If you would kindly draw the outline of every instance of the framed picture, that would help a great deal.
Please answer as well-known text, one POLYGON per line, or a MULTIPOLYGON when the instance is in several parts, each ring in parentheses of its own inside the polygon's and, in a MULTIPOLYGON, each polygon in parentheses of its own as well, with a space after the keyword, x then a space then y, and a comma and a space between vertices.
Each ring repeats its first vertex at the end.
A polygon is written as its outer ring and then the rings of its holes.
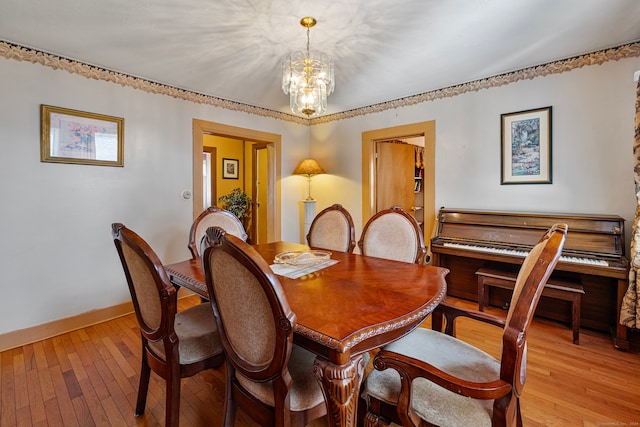
POLYGON ((41 161, 46 162, 114 166, 123 167, 123 153, 124 119, 120 118, 45 105, 41 105, 41 161))
POLYGON ((501 114, 501 184, 552 184, 551 126, 551 116, 552 106, 542 108, 506 114, 501 114))
POLYGON ((239 161, 236 159, 232 159, 222 158, 222 175, 223 179, 239 179, 239 170, 238 172, 239 165, 239 161))

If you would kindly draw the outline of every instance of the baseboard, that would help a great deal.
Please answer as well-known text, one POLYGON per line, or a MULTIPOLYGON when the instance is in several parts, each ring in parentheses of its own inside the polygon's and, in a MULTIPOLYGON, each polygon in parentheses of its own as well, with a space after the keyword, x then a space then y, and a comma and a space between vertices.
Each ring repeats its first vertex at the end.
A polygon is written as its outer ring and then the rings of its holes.
POLYGON ((83 313, 70 317, 61 319, 24 329, 13 331, 0 335, 0 351, 3 351, 29 344, 46 339, 72 331, 113 319, 133 312, 133 305, 130 301, 124 303, 83 313))
MULTIPOLYGON (((0 334, 0 352, 36 342, 79 329, 100 323, 132 313, 134 311, 132 302, 128 301, 117 305, 94 310, 32 327, 0 334)), ((194 295, 194 294, 181 288, 178 293, 178 299, 186 298, 194 295)))

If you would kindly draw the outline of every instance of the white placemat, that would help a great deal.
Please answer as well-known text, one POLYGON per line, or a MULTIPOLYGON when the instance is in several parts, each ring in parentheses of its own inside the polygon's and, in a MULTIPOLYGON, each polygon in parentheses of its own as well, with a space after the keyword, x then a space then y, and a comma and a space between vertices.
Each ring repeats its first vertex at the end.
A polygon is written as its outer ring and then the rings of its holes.
POLYGON ((270 266, 273 272, 278 275, 293 279, 296 279, 328 267, 339 262, 338 260, 328 259, 328 260, 309 265, 294 265, 277 263, 270 266))

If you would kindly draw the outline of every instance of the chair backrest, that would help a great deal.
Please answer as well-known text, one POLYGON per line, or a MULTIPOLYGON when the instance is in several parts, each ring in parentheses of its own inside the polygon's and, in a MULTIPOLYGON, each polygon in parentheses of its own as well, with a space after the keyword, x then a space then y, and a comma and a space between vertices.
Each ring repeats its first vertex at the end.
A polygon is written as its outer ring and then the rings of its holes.
POLYGON ((405 211, 399 206, 394 206, 388 209, 382 210, 369 219, 364 228, 358 244, 362 255, 370 256, 413 263, 422 263, 426 253, 423 237, 419 225, 414 217, 405 211))
POLYGON ((251 246, 219 227, 212 227, 207 230, 202 245, 203 253, 202 257, 208 291, 220 333, 227 360, 241 374, 251 380, 260 382, 274 380, 274 387, 289 388, 291 381, 287 365, 291 354, 296 317, 290 308, 281 285, 265 260, 251 246))
POLYGON ((314 219, 306 236, 308 245, 313 247, 344 252, 352 252, 356 245, 354 223, 350 214, 341 204, 335 204, 319 212, 314 219))
POLYGON ((533 248, 523 262, 517 278, 505 324, 502 343, 501 370, 501 379, 512 384, 514 388, 515 394, 519 396, 526 380, 526 352, 527 332, 546 282, 553 271, 560 257, 568 229, 567 224, 554 224, 533 248))
POLYGON ((165 338, 173 329, 176 310, 176 290, 171 284, 168 276, 159 258, 149 245, 137 234, 120 223, 113 223, 112 228, 112 236, 124 270, 139 326, 143 337, 151 341, 155 341, 165 338))
POLYGON ((212 226, 217 226, 221 227, 231 234, 245 241, 247 240, 247 234, 241 221, 233 214, 226 210, 215 206, 211 206, 198 215, 194 220, 190 229, 188 246, 193 258, 199 257, 198 247, 207 229, 212 226))

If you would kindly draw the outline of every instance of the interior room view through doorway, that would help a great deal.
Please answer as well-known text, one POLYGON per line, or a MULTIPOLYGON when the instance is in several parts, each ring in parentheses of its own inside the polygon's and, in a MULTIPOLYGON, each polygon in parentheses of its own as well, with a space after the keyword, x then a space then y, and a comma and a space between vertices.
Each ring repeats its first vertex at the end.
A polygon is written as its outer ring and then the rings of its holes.
POLYGON ((424 122, 363 132, 362 137, 362 199, 363 225, 374 214, 393 205, 399 205, 412 214, 421 225, 427 247, 434 230, 437 212, 435 206, 435 121, 424 122), (399 169, 398 165, 405 165, 399 169))
POLYGON ((252 199, 251 214, 245 225, 251 243, 262 243, 280 240, 281 236, 280 203, 281 198, 280 181, 281 175, 280 158, 281 140, 280 135, 193 119, 193 214, 194 218, 210 205, 218 205, 217 199, 235 188, 240 188, 252 199))

